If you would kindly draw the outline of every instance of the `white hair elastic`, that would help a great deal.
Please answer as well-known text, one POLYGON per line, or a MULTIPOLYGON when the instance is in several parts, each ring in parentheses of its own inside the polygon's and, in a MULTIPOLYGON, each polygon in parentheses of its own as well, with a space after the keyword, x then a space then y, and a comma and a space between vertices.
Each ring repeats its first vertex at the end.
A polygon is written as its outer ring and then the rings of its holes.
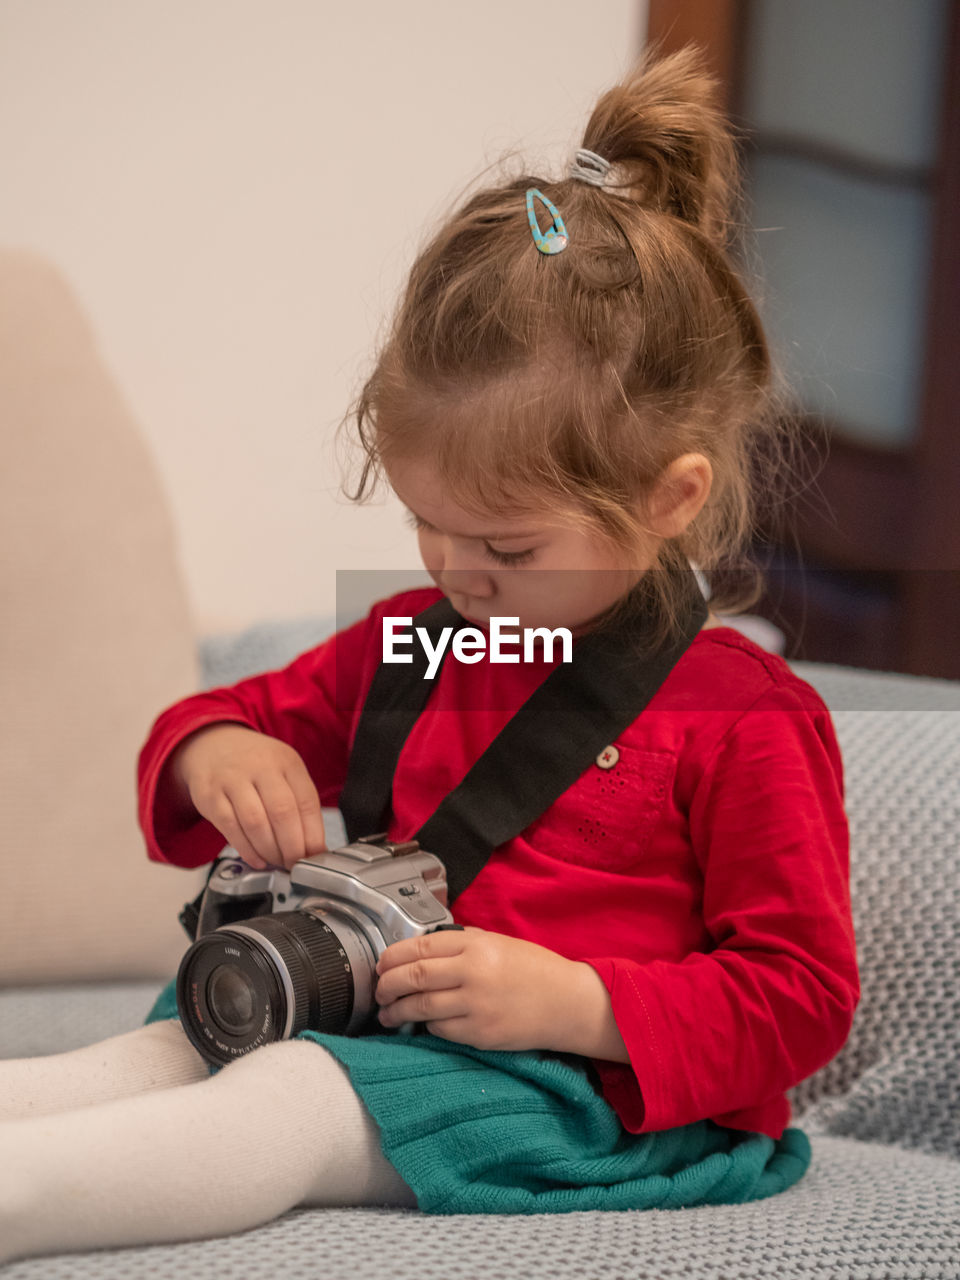
POLYGON ((589 150, 581 148, 577 150, 575 158, 570 167, 569 178, 580 180, 599 187, 603 187, 605 179, 612 165, 610 161, 589 150))

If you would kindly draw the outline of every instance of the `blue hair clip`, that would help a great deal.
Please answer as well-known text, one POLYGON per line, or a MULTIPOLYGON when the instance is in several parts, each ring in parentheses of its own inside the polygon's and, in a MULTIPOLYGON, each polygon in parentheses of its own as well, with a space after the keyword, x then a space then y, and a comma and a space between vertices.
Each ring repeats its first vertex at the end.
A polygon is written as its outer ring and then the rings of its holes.
POLYGON ((526 204, 529 223, 536 247, 542 254, 551 255, 562 252, 568 245, 568 235, 562 219, 555 205, 537 189, 528 189, 526 193, 526 204), (540 200, 552 216, 553 222, 546 231, 541 231, 533 203, 535 197, 540 200))

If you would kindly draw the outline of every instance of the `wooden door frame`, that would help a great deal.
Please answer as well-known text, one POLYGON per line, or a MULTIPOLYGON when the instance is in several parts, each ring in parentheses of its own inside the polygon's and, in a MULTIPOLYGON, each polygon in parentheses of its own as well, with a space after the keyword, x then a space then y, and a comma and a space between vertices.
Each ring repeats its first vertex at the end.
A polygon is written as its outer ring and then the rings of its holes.
POLYGON ((739 93, 743 78, 742 74, 746 35, 749 25, 751 0, 648 0, 647 42, 658 44, 664 53, 671 52, 691 42, 700 44, 709 65, 724 87, 724 107, 732 116, 739 114, 739 93))
MULTIPOLYGON (((897 575, 901 620, 897 651, 898 670, 960 676, 960 353, 956 349, 960 327, 960 4, 950 5, 937 159, 928 184, 933 208, 917 430, 903 446, 874 446, 848 437, 839 424, 810 420, 811 451, 805 460, 805 474, 815 474, 816 496, 799 504, 792 517, 804 551, 821 562, 852 570, 891 571, 897 575)), ((740 126, 745 62, 749 43, 753 0, 649 0, 647 38, 667 53, 691 41, 700 45, 725 88, 725 108, 740 126)))

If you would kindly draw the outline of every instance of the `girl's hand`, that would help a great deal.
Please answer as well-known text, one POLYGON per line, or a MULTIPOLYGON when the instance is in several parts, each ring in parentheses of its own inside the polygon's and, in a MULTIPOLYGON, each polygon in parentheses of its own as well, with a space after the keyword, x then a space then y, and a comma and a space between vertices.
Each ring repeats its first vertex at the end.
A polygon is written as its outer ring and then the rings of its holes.
POLYGON ((566 1049, 568 1024, 576 1017, 576 998, 584 966, 537 944, 469 926, 463 931, 443 931, 397 942, 384 950, 376 969, 380 976, 376 991, 382 1025, 395 1026, 411 1021, 426 1022, 426 1029, 438 1037, 483 1049, 511 1050, 534 1049, 566 1049))
POLYGON ((180 744, 166 765, 176 785, 185 790, 198 813, 211 822, 248 865, 256 869, 274 866, 289 870, 296 861, 327 849, 319 795, 299 753, 285 743, 239 724, 219 722, 194 732, 180 744))

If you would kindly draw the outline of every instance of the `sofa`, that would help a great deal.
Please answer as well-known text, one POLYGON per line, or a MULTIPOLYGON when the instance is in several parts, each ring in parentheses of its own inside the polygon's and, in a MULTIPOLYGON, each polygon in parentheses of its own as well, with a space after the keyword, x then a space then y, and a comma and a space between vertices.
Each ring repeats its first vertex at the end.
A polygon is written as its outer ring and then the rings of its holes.
MULTIPOLYGON (((270 618, 232 634, 196 635, 190 622, 175 538, 157 472, 67 281, 47 263, 26 254, 0 253, 0 425, 9 462, 0 478, 0 583, 8 606, 0 657, 0 811, 4 816, 0 863, 5 888, 0 935, 0 1058, 39 1055, 91 1043, 140 1025, 187 945, 175 912, 197 893, 198 873, 147 863, 134 816, 135 755, 154 715, 180 695, 282 665, 332 631, 332 617, 270 618), (59 472, 49 464, 62 448, 67 453, 59 472)), ((392 1209, 298 1209, 261 1228, 210 1241, 35 1258, 2 1267, 3 1280, 110 1279, 323 1275, 328 1280, 514 1280, 534 1274, 581 1280, 751 1280, 769 1277, 938 1280, 960 1276, 960 683, 793 661, 790 666, 821 693, 833 714, 845 762, 846 799, 852 834, 852 893, 863 993, 848 1042, 833 1061, 793 1090, 794 1121, 810 1135, 814 1161, 799 1185, 762 1202, 694 1209, 528 1216, 437 1216, 392 1209)), ((338 814, 326 811, 331 842, 337 839, 338 814)))

